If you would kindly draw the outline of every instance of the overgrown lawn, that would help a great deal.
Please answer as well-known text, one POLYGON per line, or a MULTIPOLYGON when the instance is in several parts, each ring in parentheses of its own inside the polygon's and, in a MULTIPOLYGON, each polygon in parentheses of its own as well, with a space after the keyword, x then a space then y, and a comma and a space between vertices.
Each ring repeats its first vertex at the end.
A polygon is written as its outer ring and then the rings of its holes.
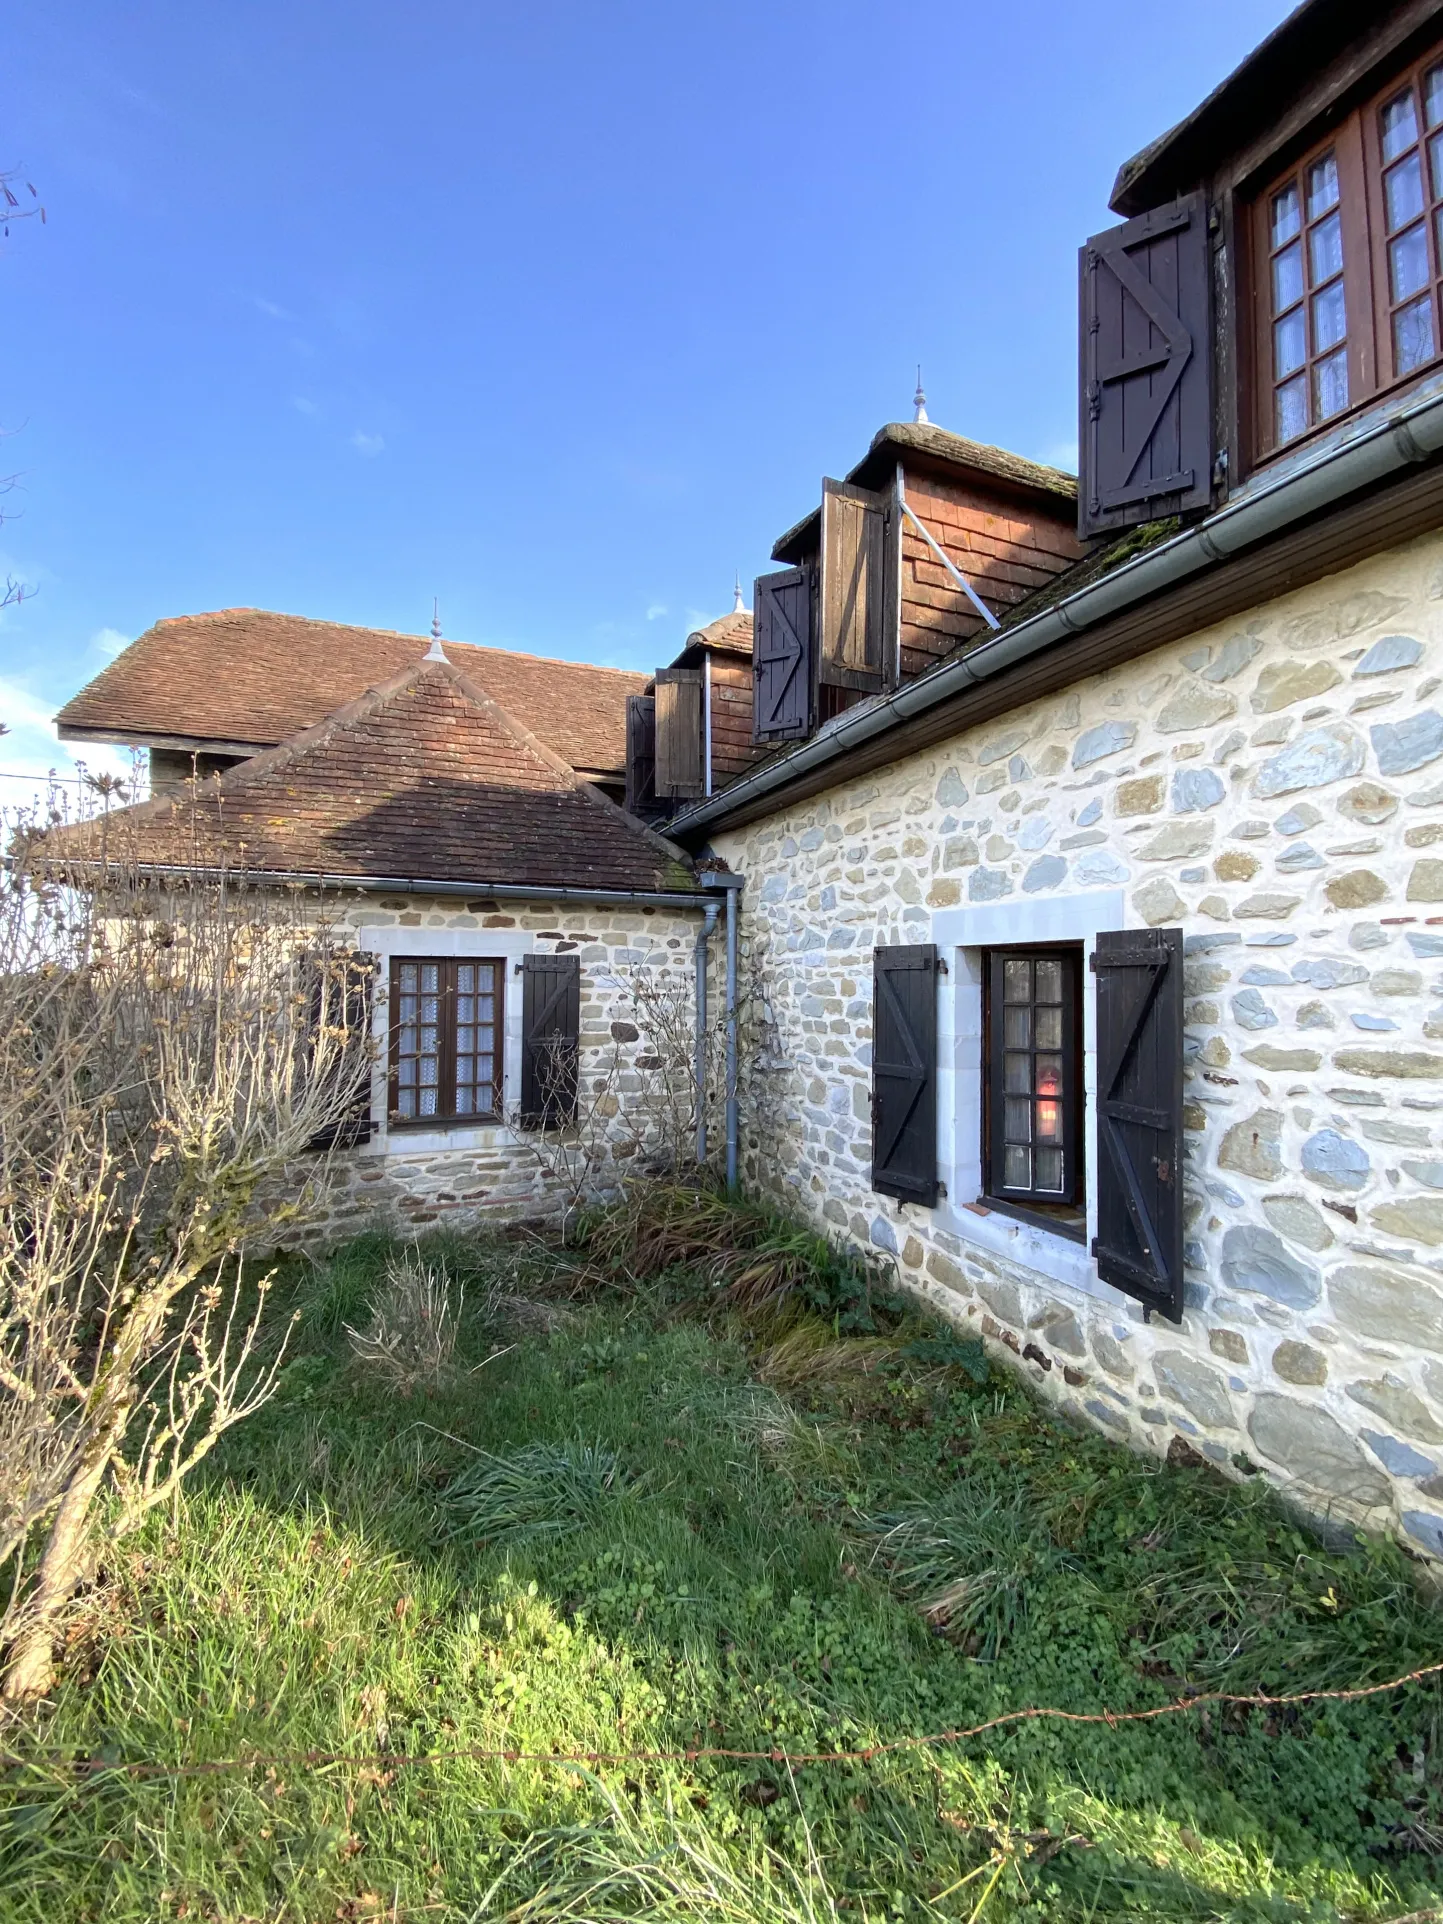
POLYGON ((428 1253, 465 1293, 450 1372, 408 1396, 355 1350, 392 1253, 374 1238, 283 1279, 302 1319, 277 1400, 230 1438, 174 1514, 154 1517, 86 1602, 52 1707, 2 1738, 17 1763, 0 1778, 0 1915, 19 1920, 466 1918, 922 1919, 1385 1919, 1426 1910, 1443 1896, 1439 1691, 1432 1683, 1367 1701, 1271 1712, 1217 1709, 1128 1726, 1026 1723, 965 1743, 811 1768, 712 1760, 583 1768, 410 1756, 462 1750, 853 1749, 1040 1704, 1084 1711, 1161 1705, 1186 1688, 1289 1691, 1373 1682, 1443 1657, 1443 1621, 1416 1596, 1405 1560, 1382 1547, 1324 1548, 1256 1486, 1150 1463, 1062 1425, 958 1339, 869 1296, 865 1279, 802 1239, 711 1213, 700 1224, 608 1226, 595 1235, 589 1267, 516 1240, 438 1245, 428 1253))

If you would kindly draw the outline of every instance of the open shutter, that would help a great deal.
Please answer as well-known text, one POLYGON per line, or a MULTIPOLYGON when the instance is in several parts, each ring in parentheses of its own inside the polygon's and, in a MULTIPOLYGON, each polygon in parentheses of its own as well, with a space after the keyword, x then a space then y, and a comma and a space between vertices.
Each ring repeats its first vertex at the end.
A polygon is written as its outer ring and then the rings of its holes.
POLYGON ((653 696, 628 696, 627 711, 626 781, 626 808, 639 815, 657 813, 657 799, 655 779, 656 739, 655 700, 653 696))
POLYGON ((937 950, 934 944, 874 948, 872 1124, 873 1135, 871 1185, 875 1191, 931 1207, 938 1198, 936 1159, 937 950))
POLYGON ((543 1126, 574 1120, 577 1106, 580 1000, 580 963, 577 954, 535 954, 523 958, 523 1049, 520 1112, 524 1123, 543 1126))
POLYGON ((1209 251, 1205 197, 1200 192, 1089 239, 1080 254, 1080 432, 1079 533, 1084 537, 1209 505, 1212 461, 1212 365, 1209 251))
POLYGON ((1097 1041, 1098 1233, 1092 1246, 1100 1277, 1177 1322, 1183 1307, 1182 1110, 1183 934, 1178 928, 1099 934, 1091 965, 1097 976, 1097 1041))
POLYGON ((805 738, 814 727, 814 571, 799 567, 758 577, 754 583, 753 642, 754 704, 753 738, 756 742, 805 738))
POLYGON ((660 669, 655 676, 656 791, 660 798, 699 797, 704 794, 703 689, 704 677, 701 669, 660 669))
POLYGON ((850 485, 823 480, 819 680, 824 684, 868 691, 882 687, 889 616, 896 596, 888 594, 888 533, 892 499, 850 485))
POLYGON ((323 1030, 329 1046, 323 1059, 325 1076, 332 1085, 351 1087, 353 1075, 359 1079, 332 1121, 307 1140, 306 1148, 314 1151, 356 1146, 369 1140, 372 1133, 372 1077, 359 1067, 361 1059, 370 1064, 376 972, 376 959, 363 953, 304 958, 309 1054, 315 1066, 323 1030))

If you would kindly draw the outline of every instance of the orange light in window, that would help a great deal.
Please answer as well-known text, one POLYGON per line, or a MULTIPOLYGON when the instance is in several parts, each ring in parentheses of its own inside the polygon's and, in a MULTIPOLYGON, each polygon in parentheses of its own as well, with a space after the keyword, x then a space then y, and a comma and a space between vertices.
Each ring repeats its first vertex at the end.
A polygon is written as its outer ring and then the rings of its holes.
POLYGON ((1043 1101, 1037 1102, 1037 1138, 1042 1141, 1054 1141, 1060 1139, 1061 1115, 1061 1105, 1057 1101, 1043 1101))

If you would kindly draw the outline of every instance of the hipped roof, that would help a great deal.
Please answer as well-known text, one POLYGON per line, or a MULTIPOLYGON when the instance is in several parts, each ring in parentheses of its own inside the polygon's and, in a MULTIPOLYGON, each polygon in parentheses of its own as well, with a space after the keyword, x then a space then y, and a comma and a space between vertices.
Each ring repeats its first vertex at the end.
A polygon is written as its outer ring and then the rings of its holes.
MULTIPOLYGON (((56 719, 63 736, 139 741, 161 739, 229 745, 240 751, 282 743, 421 659, 429 643, 424 637, 244 608, 164 619, 156 623, 64 707, 56 719)), ((573 768, 607 774, 624 770, 626 699, 647 685, 641 674, 448 641, 445 647, 476 684, 573 768)))
MULTIPOLYGON (((680 852, 602 796, 450 661, 416 663, 315 727, 207 781, 121 813, 128 856, 149 867, 225 864, 230 870, 365 880, 398 878, 484 885, 670 891, 696 888, 692 866, 680 852)), ((80 855, 84 838, 62 830, 52 840, 57 854, 80 855)))

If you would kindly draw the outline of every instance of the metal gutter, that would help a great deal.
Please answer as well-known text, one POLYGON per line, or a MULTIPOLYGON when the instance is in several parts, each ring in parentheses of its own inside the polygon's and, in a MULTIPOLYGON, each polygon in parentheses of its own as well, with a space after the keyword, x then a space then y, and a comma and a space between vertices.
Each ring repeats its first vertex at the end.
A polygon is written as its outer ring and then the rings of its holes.
POLYGON ((675 837, 722 823, 732 813, 909 719, 1209 567, 1222 562, 1289 526, 1443 450, 1443 396, 1434 396, 1397 409, 1354 440, 1228 504, 1203 521, 1031 617, 986 640, 964 656, 942 664, 890 694, 845 712, 808 741, 671 819, 668 832, 675 837))
MULTIPOLYGON (((225 870, 226 878, 249 886, 267 886, 367 893, 484 897, 499 900, 567 901, 601 904, 656 906, 703 913, 725 889, 740 887, 740 879, 722 875, 695 891, 656 891, 592 888, 564 885, 497 884, 481 880, 464 882, 419 878, 345 875, 325 872, 246 870, 225 870)), ((195 881, 205 873, 192 865, 136 864, 134 872, 143 879, 195 881)), ((96 861, 83 858, 72 863, 77 870, 96 866, 96 861)))

